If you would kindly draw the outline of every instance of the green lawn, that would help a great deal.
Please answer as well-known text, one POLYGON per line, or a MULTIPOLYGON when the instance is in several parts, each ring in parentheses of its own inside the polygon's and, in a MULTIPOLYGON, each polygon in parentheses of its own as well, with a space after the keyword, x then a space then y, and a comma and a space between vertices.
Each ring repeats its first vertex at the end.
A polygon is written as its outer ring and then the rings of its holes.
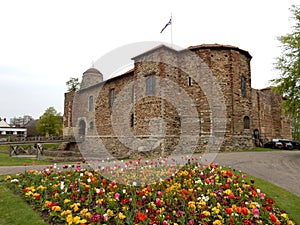
MULTIPOLYGON (((21 166, 25 164, 30 165, 34 164, 38 165, 42 165, 51 164, 51 162, 46 160, 38 160, 35 158, 19 158, 9 157, 9 145, 0 145, 0 166, 21 166)), ((48 143, 44 144, 45 149, 49 150, 54 148, 58 146, 60 144, 56 143, 46 144, 48 143)), ((21 145, 25 148, 29 146, 29 145, 24 144, 26 145, 21 145)))
POLYGON ((47 223, 43 221, 41 217, 25 202, 22 198, 15 194, 4 184, 3 180, 4 176, 0 176, 0 225, 9 225, 7 224, 16 225, 47 225, 47 223))

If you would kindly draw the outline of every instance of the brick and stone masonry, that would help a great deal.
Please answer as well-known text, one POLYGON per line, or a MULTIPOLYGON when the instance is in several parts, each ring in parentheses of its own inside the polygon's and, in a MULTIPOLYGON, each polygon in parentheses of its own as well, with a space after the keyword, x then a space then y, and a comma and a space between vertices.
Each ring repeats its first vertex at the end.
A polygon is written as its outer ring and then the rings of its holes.
POLYGON ((64 112, 64 135, 73 135, 77 137, 81 151, 87 157, 105 158, 112 155, 118 158, 134 157, 148 155, 168 154, 190 152, 204 152, 215 135, 224 137, 220 146, 221 151, 251 148, 273 138, 291 138, 290 122, 280 107, 283 98, 273 93, 270 88, 256 90, 251 87, 251 71, 250 67, 251 55, 246 51, 230 45, 208 44, 189 47, 184 50, 178 51, 163 45, 157 47, 134 57, 134 68, 123 74, 105 81, 102 74, 96 68, 91 68, 84 72, 81 85, 78 91, 65 93, 64 112), (224 123, 224 130, 220 129, 224 123))

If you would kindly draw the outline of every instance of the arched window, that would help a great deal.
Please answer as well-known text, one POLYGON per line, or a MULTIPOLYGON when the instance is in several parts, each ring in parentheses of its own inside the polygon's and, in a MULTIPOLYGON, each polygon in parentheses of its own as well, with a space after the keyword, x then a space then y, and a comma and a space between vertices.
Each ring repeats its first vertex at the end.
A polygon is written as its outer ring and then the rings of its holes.
POLYGON ((244 75, 242 75, 241 78, 241 93, 242 97, 246 97, 246 79, 244 75))
POLYGON ((244 129, 250 129, 250 118, 247 116, 245 116, 243 120, 244 122, 244 129))
POLYGON ((86 128, 86 124, 84 120, 80 120, 79 125, 79 136, 85 136, 86 128))

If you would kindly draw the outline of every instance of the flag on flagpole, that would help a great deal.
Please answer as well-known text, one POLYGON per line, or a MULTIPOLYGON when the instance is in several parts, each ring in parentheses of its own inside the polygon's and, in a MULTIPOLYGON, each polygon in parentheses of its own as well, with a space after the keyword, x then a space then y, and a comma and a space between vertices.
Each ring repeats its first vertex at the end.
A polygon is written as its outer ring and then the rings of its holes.
POLYGON ((164 27, 161 31, 160 33, 162 33, 167 27, 168 26, 172 24, 172 16, 169 21, 164 27))

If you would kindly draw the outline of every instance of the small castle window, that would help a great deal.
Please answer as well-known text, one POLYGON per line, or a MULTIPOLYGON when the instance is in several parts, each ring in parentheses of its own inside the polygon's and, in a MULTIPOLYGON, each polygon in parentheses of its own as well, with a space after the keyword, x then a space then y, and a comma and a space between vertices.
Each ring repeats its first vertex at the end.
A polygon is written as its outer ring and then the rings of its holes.
POLYGON ((90 125, 90 129, 94 129, 94 124, 91 120, 90 125))
POLYGON ((131 118, 130 123, 131 127, 134 127, 134 114, 132 112, 131 116, 130 120, 131 118))
POLYGON ((155 87, 156 81, 155 76, 149 76, 148 78, 147 76, 146 83, 146 94, 147 96, 151 95, 155 95, 155 87))
POLYGON ((88 106, 89 112, 92 112, 94 109, 94 103, 93 96, 89 96, 89 108, 88 106))
POLYGON ((188 77, 188 86, 192 86, 192 78, 190 77, 188 77))
POLYGON ((132 86, 131 95, 131 103, 135 102, 134 101, 134 86, 132 86))
POLYGON ((241 93, 242 97, 246 97, 246 79, 244 75, 242 75, 241 78, 241 93))
POLYGON ((112 107, 114 103, 115 97, 115 89, 111 89, 109 93, 109 106, 112 107))
POLYGON ((247 116, 245 116, 243 120, 244 124, 244 129, 250 129, 250 118, 247 116))

